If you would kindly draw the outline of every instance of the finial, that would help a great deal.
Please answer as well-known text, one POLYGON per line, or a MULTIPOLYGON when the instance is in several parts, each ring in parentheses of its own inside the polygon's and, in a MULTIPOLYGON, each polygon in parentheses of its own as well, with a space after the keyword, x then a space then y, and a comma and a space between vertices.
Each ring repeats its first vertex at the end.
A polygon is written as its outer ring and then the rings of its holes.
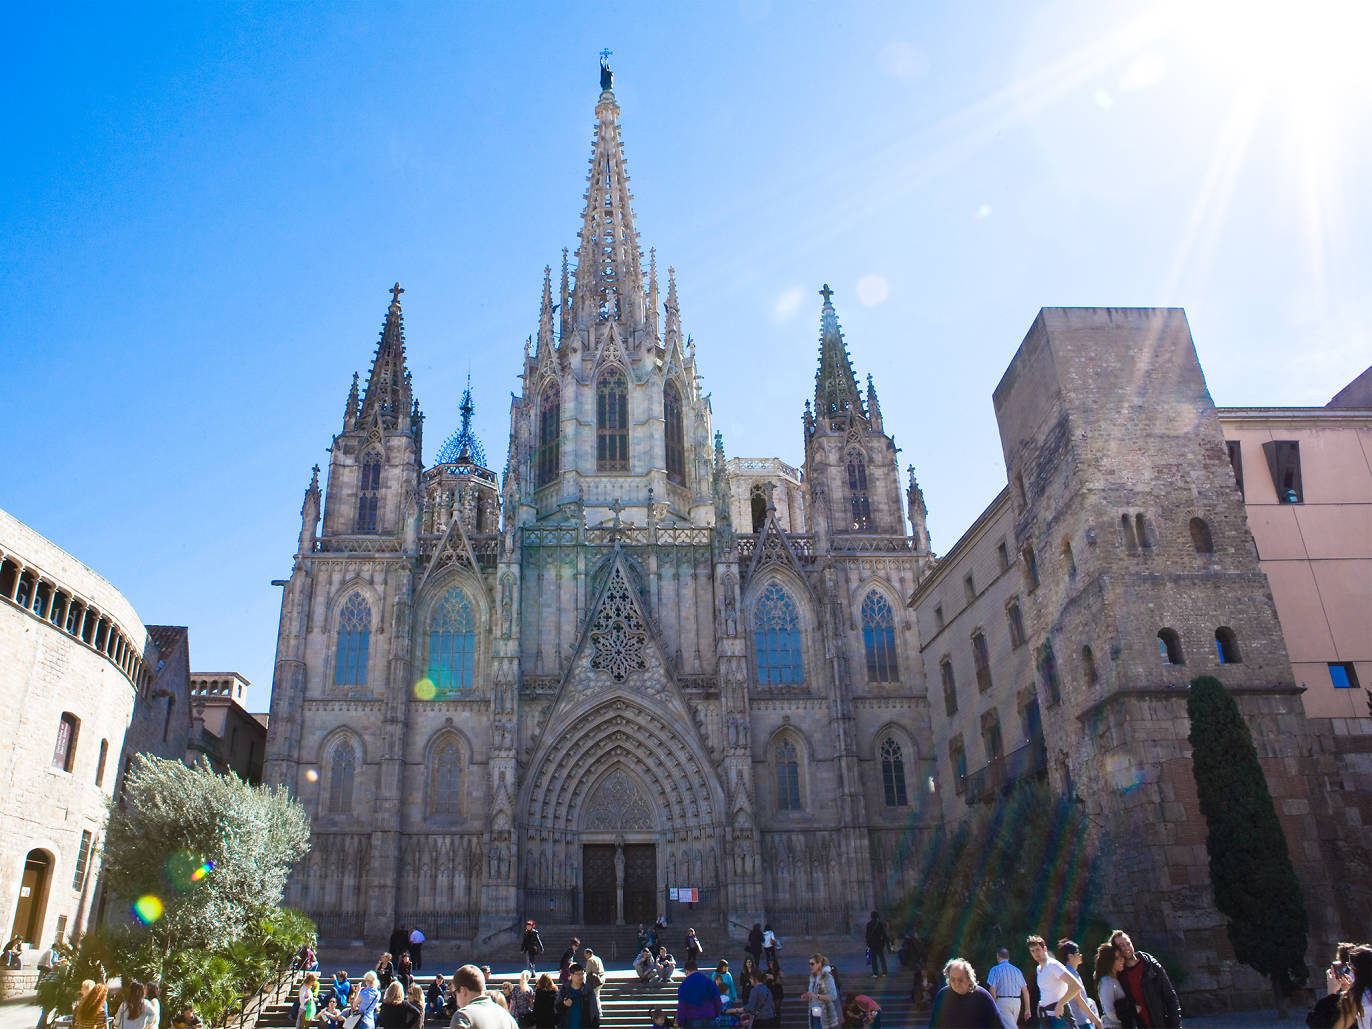
POLYGON ((600 50, 600 83, 602 92, 612 91, 613 74, 608 65, 608 58, 612 55, 613 51, 607 48, 600 50))
POLYGON ((393 296, 392 306, 399 306, 399 295, 406 291, 399 285, 398 280, 389 291, 393 296))
POLYGON ((309 489, 317 491, 319 487, 319 473, 320 469, 318 463, 313 466, 312 478, 309 489))
POLYGON ((825 283, 819 293, 824 299, 825 305, 829 305, 834 291, 825 283))

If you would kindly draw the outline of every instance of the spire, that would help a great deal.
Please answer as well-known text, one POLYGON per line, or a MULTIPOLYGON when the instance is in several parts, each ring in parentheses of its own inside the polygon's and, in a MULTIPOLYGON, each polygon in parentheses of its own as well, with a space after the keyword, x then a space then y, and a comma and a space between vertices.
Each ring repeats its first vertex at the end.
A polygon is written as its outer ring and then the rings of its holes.
POLYGON ((666 318, 664 345, 674 337, 679 340, 681 332, 679 308, 674 272, 674 267, 669 266, 668 271, 669 282, 667 299, 665 304, 666 318))
POLYGON ((545 266, 545 273, 541 305, 537 353, 537 358, 545 361, 554 348, 553 321, 553 308, 551 290, 551 266, 545 266))
POLYGON ((651 334, 654 339, 658 338, 659 293, 655 253, 655 248, 650 248, 649 254, 650 258, 648 295, 647 310, 651 334))
POLYGON ((312 479, 305 493, 301 511, 302 527, 299 541, 298 554, 307 554, 313 551, 320 517, 321 503, 321 492, 319 484, 319 465, 313 467, 312 479))
POLYGON ((345 408, 344 425, 344 431, 350 431, 354 428, 358 411, 359 395, 359 374, 354 372, 348 397, 345 408))
POLYGON ((855 377, 834 307, 831 301, 833 292, 826 283, 820 293, 824 300, 821 315, 821 329, 819 367, 816 376, 816 414, 819 419, 832 422, 851 414, 860 417, 865 416, 855 377))
POLYGON ((569 280, 568 249, 564 247, 562 251, 561 285, 560 290, 560 322, 559 339, 565 338, 568 333, 571 322, 570 318, 571 314, 569 300, 569 280))
POLYGON ((868 373, 866 378, 867 386, 867 409, 874 431, 882 432, 882 422, 879 404, 872 374, 868 373))
POLYGON ((374 414, 378 414, 384 426, 395 429, 410 413, 411 403, 409 376, 405 364, 403 322, 399 296, 404 291, 397 282, 390 291, 393 298, 388 310, 368 381, 362 407, 363 421, 368 421, 374 414))
POLYGON ((578 249, 573 302, 576 328, 587 328, 608 318, 638 329, 644 325, 644 287, 639 248, 618 124, 619 110, 610 85, 612 80, 608 66, 602 56, 601 71, 602 90, 595 111, 597 117, 578 249))
POLYGON ((470 373, 459 405, 460 419, 460 428, 448 438, 438 453, 436 460, 436 464, 473 464, 482 468, 486 468, 486 457, 483 446, 472 430, 472 420, 474 412, 470 377, 470 373))

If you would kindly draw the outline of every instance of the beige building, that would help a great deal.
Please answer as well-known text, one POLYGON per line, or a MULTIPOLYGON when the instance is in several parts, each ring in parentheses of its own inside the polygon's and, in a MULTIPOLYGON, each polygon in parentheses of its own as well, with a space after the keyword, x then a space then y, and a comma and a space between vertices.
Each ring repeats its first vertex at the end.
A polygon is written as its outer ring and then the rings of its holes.
POLYGON ((236 672, 190 673, 190 692, 192 712, 194 720, 186 759, 193 762, 202 754, 218 773, 232 772, 248 782, 256 784, 261 782, 267 730, 267 715, 248 712, 244 702, 249 681, 236 672))
POLYGON ((1304 688, 1303 701, 1310 718, 1330 719, 1341 734, 1350 730, 1349 721, 1369 718, 1367 687, 1372 687, 1372 399, 1355 393, 1356 383, 1327 406, 1315 408, 1221 408, 1219 414, 1262 568, 1271 585, 1296 680, 1304 688))

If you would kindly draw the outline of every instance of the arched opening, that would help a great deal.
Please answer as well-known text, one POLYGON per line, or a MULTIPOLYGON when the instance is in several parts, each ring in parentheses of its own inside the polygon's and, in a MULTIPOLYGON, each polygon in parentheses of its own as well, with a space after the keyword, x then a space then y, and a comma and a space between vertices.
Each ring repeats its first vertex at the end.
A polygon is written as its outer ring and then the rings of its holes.
POLYGON ((883 594, 874 589, 866 595, 861 606, 861 613, 868 682, 894 682, 899 677, 895 644, 894 617, 890 603, 883 594))
POLYGON ((45 851, 34 848, 27 855, 20 885, 19 896, 10 937, 19 936, 35 947, 39 945, 44 923, 53 863, 52 856, 45 851))
POLYGON ((754 487, 751 493, 751 510, 752 532, 756 533, 761 532, 766 518, 767 503, 765 495, 761 487, 754 487))
POLYGON ((777 582, 769 584, 759 600, 754 615, 754 626, 757 678, 758 685, 794 685, 804 682, 801 642, 802 636, 798 612, 792 599, 777 582))
POLYGON ((1222 626, 1215 631, 1215 638, 1218 658, 1221 664, 1233 664, 1241 662, 1241 655, 1236 635, 1232 629, 1226 626, 1222 626))
POLYGON ((1194 549, 1197 553, 1213 553, 1214 548, 1211 531, 1206 521, 1198 517, 1193 517, 1189 524, 1191 537, 1194 549))
POLYGON ((554 481, 560 473, 560 388, 556 382, 550 382, 543 392, 540 402, 538 440, 536 456, 536 487, 540 488, 554 481))
POLYGON ((1168 628, 1164 628, 1157 633, 1159 653, 1163 663, 1173 665, 1181 665, 1185 663, 1182 649, 1179 637, 1175 630, 1168 628))
POLYGON ((666 466, 669 481, 685 484, 684 433, 681 395, 674 382, 668 381, 664 387, 664 430, 666 466))
POLYGON ((356 531, 360 533, 376 532, 377 523, 382 461, 380 453, 370 452, 363 458, 359 488, 357 524, 356 531))
POLYGON ((606 371, 599 379, 596 390, 597 412, 597 472, 620 472, 629 470, 628 424, 627 407, 627 382, 623 371, 616 368, 606 371))
POLYGON ((908 805, 905 771, 902 748, 894 738, 888 737, 881 744, 879 750, 881 761, 884 798, 887 807, 904 807, 908 805))
POLYGON ((851 531, 866 531, 870 526, 870 505, 864 459, 861 453, 854 451, 847 456, 847 473, 850 508, 851 531))

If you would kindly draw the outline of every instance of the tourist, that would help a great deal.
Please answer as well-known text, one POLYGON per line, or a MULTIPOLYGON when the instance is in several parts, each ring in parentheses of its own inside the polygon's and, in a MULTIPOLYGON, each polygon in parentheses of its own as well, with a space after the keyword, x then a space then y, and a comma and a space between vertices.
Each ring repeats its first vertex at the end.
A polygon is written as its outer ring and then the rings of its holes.
POLYGON ((602 960, 590 947, 585 947, 584 952, 584 964, 587 988, 590 990, 598 1021, 603 1018, 603 1011, 601 1006, 600 993, 605 981, 605 967, 602 960))
POLYGON ((664 1009, 658 1005, 649 1010, 649 1026, 656 1029, 668 1026, 668 1017, 664 1009))
POLYGON ((544 951, 544 946, 534 920, 529 920, 525 923, 525 927, 521 942, 521 951, 526 957, 527 968, 532 973, 536 973, 535 958, 544 951))
POLYGON ((646 948, 652 950, 650 943, 651 938, 650 934, 645 928, 643 924, 639 922, 636 935, 636 943, 638 948, 642 949, 646 948))
POLYGON ((521 973, 518 981, 511 984, 508 996, 510 1012, 521 1025, 526 1025, 531 1018, 535 996, 535 992, 530 982, 531 976, 529 970, 525 969, 521 973))
POLYGON ((157 1029, 161 1024, 160 989, 160 982, 156 979, 150 979, 145 984, 145 998, 152 1010, 153 1014, 150 1024, 151 1029, 157 1029))
POLYGON ((395 967, 392 957, 392 952, 384 952, 379 958, 374 969, 379 987, 383 991, 388 989, 395 976, 395 967))
POLYGON ((644 946, 640 951, 633 963, 633 968, 638 977, 640 983, 648 983, 656 974, 656 964, 652 954, 648 947, 644 946))
POLYGON ((414 970, 409 952, 402 952, 395 968, 395 979, 407 990, 413 982, 414 970))
POLYGON ((408 939, 410 958, 414 972, 422 971, 422 946, 427 939, 426 934, 416 925, 410 933, 408 939))
POLYGON ((978 985, 973 966, 963 958, 953 958, 943 966, 942 975, 947 982, 934 997, 928 1029, 990 1029, 1001 1024, 1001 1015, 990 993, 978 985))
POLYGON ((539 977, 535 990, 532 1018, 532 1026, 536 1029, 555 1029, 558 1025, 558 1015, 557 1004, 558 994, 557 987, 550 975, 546 973, 539 977))
MULTIPOLYGON (((180 1014, 172 1019, 172 1029, 202 1029, 202 1022, 191 1003, 187 1002, 183 1006, 180 1014)), ((74 1029, 78 1028, 74 1024, 74 1029)))
POLYGON ((780 1020, 781 1013, 784 996, 784 982, 782 973, 778 962, 774 959, 769 961, 768 967, 765 976, 765 982, 773 996, 776 1019, 780 1020))
POLYGON ((698 965, 700 959, 703 954, 703 947, 700 942, 694 928, 688 928, 685 940, 685 949, 688 958, 694 956, 698 965))
MULTIPOLYGON (((749 932, 745 948, 746 952, 751 958, 755 967, 761 965, 763 946, 763 932, 761 924, 755 922, 749 932)), ((745 971, 747 967, 745 963, 745 971)))
POLYGON ((664 944, 658 947, 658 952, 655 962, 655 971, 651 981, 658 983, 669 983, 673 978, 676 968, 676 960, 668 951, 664 944))
POLYGON ((87 979, 80 984, 78 999, 73 1010, 72 1029, 106 1029, 108 1021, 107 1012, 108 991, 106 984, 87 979))
POLYGON ((327 1000, 327 1004, 320 1017, 324 1029, 343 1029, 346 1017, 346 1013, 339 1008, 337 996, 330 992, 327 1000))
POLYGON ((376 1023, 377 1029, 408 1029, 410 1022, 410 1015, 403 985, 397 980, 393 980, 384 990, 382 1001, 377 1012, 376 1023))
POLYGON ((116 1013, 112 1029, 149 1029, 153 1015, 151 1006, 147 1003, 143 984, 136 980, 130 980, 122 986, 122 998, 116 1013))
POLYGON ((688 953, 684 966, 686 975, 678 987, 676 1017, 677 1025, 683 1029, 713 1026, 715 1018, 721 1014, 724 1008, 715 980, 709 974, 699 971, 694 953, 688 953))
POLYGON ((375 1029, 377 1015, 381 999, 378 976, 374 970, 369 970, 364 975, 352 1008, 353 1012, 360 1015, 360 1019, 355 1029, 375 1029))
POLYGON ((1372 1029, 1372 946, 1363 945, 1355 948, 1350 953, 1348 963, 1351 973, 1351 983, 1340 992, 1338 1020, 1335 1024, 1335 1029, 1372 1029))
POLYGON ((387 950, 393 955, 398 954, 406 949, 408 945, 408 934, 404 928, 398 925, 391 932, 387 950))
POLYGON ((802 995, 802 1000, 808 1005, 809 1029, 836 1029, 840 1024, 840 1007, 838 990, 834 980, 832 970, 824 956, 815 952, 809 959, 809 978, 808 989, 802 995))
POLYGON ((500 1006, 487 991, 485 978, 480 968, 467 963, 455 971, 452 982, 455 996, 456 1009, 450 1023, 450 1029, 517 1029, 517 1024, 506 1009, 500 1006))
MULTIPOLYGON (((729 970, 729 964, 727 960, 721 958, 717 964, 715 974, 722 982, 725 988, 722 992, 727 994, 728 1004, 735 1004, 739 998, 739 994, 735 986, 735 982, 729 970)), ((748 980, 744 979, 745 988, 748 980)))
POLYGON ((1123 963, 1118 949, 1108 941, 1098 947, 1095 957, 1094 971, 1102 1025, 1107 1029, 1134 1029, 1135 1021, 1133 1009, 1118 980, 1118 976, 1123 963))
POLYGON ((585 970, 579 963, 573 962, 568 971, 568 981, 559 988, 557 1005, 559 1014, 559 1025, 571 1029, 592 1029, 600 1024, 594 1004, 592 993, 585 981, 585 970))
MULTIPOLYGON (((37 975, 36 982, 41 983, 44 979, 52 974, 57 967, 65 962, 58 948, 61 939, 56 939, 50 948, 40 955, 37 962, 37 975)), ((45 1026, 48 1010, 45 1006, 40 1006, 40 1013, 37 1023, 37 1029, 41 1029, 45 1026)))
POLYGON ((881 1008, 878 1002, 866 995, 857 994, 851 996, 844 1010, 845 1025, 850 1025, 862 1029, 881 1029, 881 1008))
POLYGON ((573 937, 569 945, 563 952, 559 961, 559 985, 566 985, 570 978, 570 968, 572 964, 577 962, 578 953, 580 948, 580 938, 573 937))
POLYGON ((1326 994, 1335 995, 1340 993, 1351 984, 1351 969, 1348 964, 1352 952, 1358 945, 1350 942, 1339 942, 1336 946, 1336 959, 1326 970, 1326 994))
POLYGON ((441 1021, 445 1017, 449 997, 448 984, 446 979, 441 973, 437 973, 431 983, 426 994, 426 1005, 429 1016, 435 1020, 441 1021))
MULTIPOLYGON (((1071 1013, 1070 1002, 1083 992, 1082 984, 1064 965, 1050 954, 1042 937, 1034 935, 1026 939, 1030 953, 1037 965, 1036 980, 1039 993, 1039 1017, 1044 1029, 1072 1029, 1076 1024, 1071 1013)), ((1097 1029, 1101 1029, 1100 1018, 1088 1010, 1088 1017, 1097 1029)))
POLYGON ((306 972, 297 999, 297 1008, 296 1027, 300 1029, 313 1023, 317 1015, 318 977, 315 972, 306 972))
POLYGON ((1079 968, 1083 959, 1079 946, 1072 940, 1064 938, 1059 940, 1056 950, 1056 957, 1082 985, 1081 993, 1070 1004, 1075 1024, 1082 1027, 1089 1019, 1088 1008, 1090 1001, 1079 968))
POLYGON ((738 994, 742 997, 744 991, 749 989, 754 974, 762 971, 749 953, 744 959, 737 981, 742 986, 738 994))
POLYGON ((1115 930, 1108 939, 1120 952, 1123 963, 1118 979, 1126 995, 1133 1004, 1140 1023, 1145 1023, 1153 1029, 1179 1029, 1182 1023, 1180 1003, 1174 987, 1161 963, 1148 953, 1136 950, 1130 937, 1122 930, 1115 930))
POLYGON ((781 943, 769 923, 765 925, 763 933, 763 946, 769 965, 777 960, 777 953, 781 948, 781 943))
POLYGON ((727 1014, 738 1016, 744 1025, 752 1029, 762 1029, 779 1024, 773 993, 766 984, 762 973, 755 968, 749 979, 744 981, 748 989, 748 998, 745 1004, 729 1008, 727 1014))
POLYGON ((418 982, 412 982, 406 991, 406 1003, 413 1011, 413 1016, 408 1025, 413 1026, 422 1026, 424 1021, 424 1015, 426 1004, 424 988, 418 982))
POLYGON ((346 971, 341 969, 335 972, 330 984, 331 996, 337 999, 340 1009, 346 1009, 351 998, 352 986, 346 971))
POLYGON ((1027 1018, 1031 1006, 1027 983, 1021 971, 1009 961, 1010 953, 1007 947, 1001 947, 996 951, 997 962, 986 974, 986 989, 992 994, 1000 1014, 1004 1029, 1016 1029, 1022 1012, 1027 1018))
POLYGON ((884 921, 880 919, 877 911, 873 910, 865 929, 865 941, 868 952, 868 959, 872 969, 873 979, 888 974, 888 970, 886 953, 890 943, 887 927, 884 921))
POLYGON ((6 969, 18 969, 22 967, 22 953, 24 941, 23 936, 15 935, 5 946, 3 953, 3 964, 6 969))

